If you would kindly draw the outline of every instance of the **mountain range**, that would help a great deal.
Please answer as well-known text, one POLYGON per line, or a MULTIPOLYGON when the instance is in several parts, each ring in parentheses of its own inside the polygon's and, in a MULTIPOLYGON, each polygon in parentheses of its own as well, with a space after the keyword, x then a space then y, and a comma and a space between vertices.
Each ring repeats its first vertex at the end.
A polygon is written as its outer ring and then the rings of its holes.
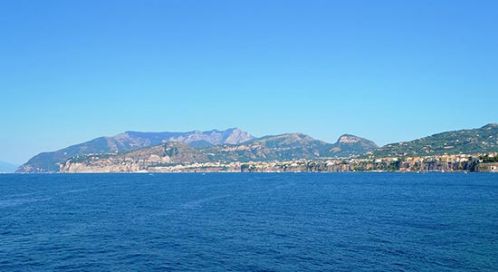
POLYGON ((176 152, 189 153, 183 157, 195 158, 195 160, 181 160, 177 156, 173 161, 177 162, 236 161, 261 161, 307 159, 316 159, 324 157, 338 157, 360 155, 374 150, 379 147, 371 141, 351 135, 342 135, 335 144, 330 144, 299 133, 293 133, 257 138, 246 132, 237 128, 222 130, 180 132, 127 132, 111 137, 100 137, 87 142, 75 145, 53 152, 45 152, 37 155, 20 167, 17 172, 41 173, 46 172, 58 172, 62 164, 69 160, 75 161, 85 158, 113 158, 118 159, 124 156, 136 156, 140 154, 153 154, 161 156, 166 151, 163 149, 175 146, 176 152))
POLYGON ((17 166, 13 164, 1 161, 0 162, 0 173, 12 173, 16 171, 17 166))
POLYGON ((167 142, 176 141, 185 143, 195 147, 206 147, 223 144, 238 144, 255 138, 251 134, 236 128, 224 130, 225 131, 214 130, 202 132, 201 131, 179 132, 144 132, 128 131, 112 137, 101 137, 79 144, 67 147, 57 151, 40 153, 32 158, 20 167, 17 172, 58 172, 60 164, 71 158, 84 155, 99 154, 117 154, 157 145, 167 142))
POLYGON ((169 167, 175 165, 185 165, 211 163, 229 164, 235 162, 241 163, 304 160, 317 160, 334 157, 347 153, 347 156, 360 155, 378 148, 373 142, 351 135, 342 135, 335 144, 330 144, 299 133, 289 133, 252 139, 239 144, 224 144, 207 147, 195 147, 180 141, 171 141, 163 144, 115 155, 96 154, 92 155, 84 155, 70 159, 59 168, 63 172, 136 172, 154 168, 169 167))
POLYGON ((122 171, 119 165, 131 164, 133 168, 126 168, 126 171, 134 171, 145 165, 164 165, 215 162, 260 162, 302 160, 317 160, 321 159, 371 155, 379 157, 394 156, 406 156, 490 152, 498 152, 498 124, 489 124, 481 128, 445 132, 408 142, 394 143, 379 147, 372 141, 356 136, 348 134, 343 135, 333 144, 322 141, 300 133, 292 133, 256 138, 249 133, 236 128, 225 130, 178 132, 127 132, 111 137, 102 137, 53 152, 48 152, 37 155, 19 168, 17 172, 58 172, 78 164, 99 169, 107 167, 118 171, 122 171))

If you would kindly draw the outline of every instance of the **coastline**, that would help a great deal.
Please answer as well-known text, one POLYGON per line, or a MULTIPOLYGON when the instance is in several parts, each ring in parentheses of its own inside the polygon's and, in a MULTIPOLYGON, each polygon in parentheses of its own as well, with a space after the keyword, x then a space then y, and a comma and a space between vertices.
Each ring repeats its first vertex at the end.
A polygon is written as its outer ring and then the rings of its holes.
POLYGON ((489 158, 488 154, 460 154, 454 155, 417 156, 411 157, 388 157, 378 158, 374 157, 354 158, 340 158, 316 160, 307 160, 242 162, 216 162, 158 163, 154 161, 137 160, 129 156, 119 163, 103 160, 94 160, 73 162, 69 161, 61 165, 59 172, 64 173, 175 173, 210 173, 214 172, 243 173, 247 172, 252 173, 266 172, 270 173, 315 172, 333 173, 338 172, 498 172, 498 162, 489 162, 482 158, 489 158))
POLYGON ((247 175, 256 174, 319 174, 389 174, 459 174, 498 174, 496 171, 481 171, 471 172, 458 170, 460 171, 380 171, 376 170, 374 171, 338 171, 334 172, 330 171, 274 171, 244 172, 238 171, 213 171, 207 172, 199 171, 155 172, 83 172, 49 172, 27 173, 14 172, 12 173, 0 173, 0 175, 27 175, 25 176, 34 175, 92 175, 96 174, 101 175, 111 175, 115 174, 130 175, 150 175, 189 174, 207 175, 210 174, 229 174, 227 175, 235 174, 249 174, 247 175))

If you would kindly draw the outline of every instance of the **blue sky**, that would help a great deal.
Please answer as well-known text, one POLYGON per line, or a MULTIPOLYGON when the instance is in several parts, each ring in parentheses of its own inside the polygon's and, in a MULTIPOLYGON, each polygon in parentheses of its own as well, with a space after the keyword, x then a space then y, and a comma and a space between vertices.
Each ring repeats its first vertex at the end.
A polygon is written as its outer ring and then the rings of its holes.
POLYGON ((113 135, 127 130, 168 131, 239 127, 258 136, 298 131, 333 143, 342 133, 351 133, 371 139, 380 144, 412 139, 446 130, 478 127, 498 120, 498 1, 320 1, 316 0, 298 1, 201 1, 181 0, 159 1, 37 1, 11 0, 0 2, 0 160, 21 163, 38 152, 53 150, 103 135, 113 135))

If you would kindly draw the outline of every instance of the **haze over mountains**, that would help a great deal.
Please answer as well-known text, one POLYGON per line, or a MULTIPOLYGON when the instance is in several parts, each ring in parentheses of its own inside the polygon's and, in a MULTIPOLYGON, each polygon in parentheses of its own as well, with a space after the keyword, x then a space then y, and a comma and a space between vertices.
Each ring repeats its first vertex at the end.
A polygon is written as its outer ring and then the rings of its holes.
POLYGON ((0 173, 11 173, 16 171, 17 167, 16 165, 6 162, 0 161, 0 173))
POLYGON ((137 161, 137 165, 151 164, 162 165, 214 162, 256 162, 306 160, 317 160, 331 158, 345 158, 353 156, 363 156, 369 154, 376 156, 397 156, 493 152, 498 151, 498 124, 489 124, 481 128, 446 132, 408 142, 397 143, 379 147, 372 141, 356 136, 348 134, 343 135, 333 144, 318 140, 300 133, 292 133, 256 138, 249 133, 236 128, 220 131, 221 130, 181 132, 127 132, 111 137, 102 137, 53 152, 42 153, 32 158, 25 164, 18 168, 18 172, 59 172, 62 167, 69 167, 71 163, 77 162, 92 167, 113 167, 118 166, 127 160, 137 161))

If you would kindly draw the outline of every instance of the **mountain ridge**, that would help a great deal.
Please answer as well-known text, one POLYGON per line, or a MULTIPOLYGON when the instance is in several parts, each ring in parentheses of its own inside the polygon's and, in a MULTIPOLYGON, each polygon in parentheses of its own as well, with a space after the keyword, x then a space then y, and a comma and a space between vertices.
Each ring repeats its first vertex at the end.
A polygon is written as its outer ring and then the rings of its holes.
POLYGON ((244 131, 237 128, 232 128, 225 130, 221 130, 178 132, 141 132, 127 131, 111 137, 99 137, 89 141, 71 146, 52 152, 43 152, 35 156, 18 168, 17 172, 58 172, 60 164, 76 156, 95 154, 116 154, 156 145, 169 141, 178 141, 188 143, 194 143, 198 140, 214 145, 227 143, 232 144, 251 140, 255 137, 244 131))
MULTIPOLYGON (((339 143, 331 144, 301 133, 287 133, 278 135, 268 135, 235 145, 231 144, 216 145, 203 148, 195 148, 181 142, 171 141, 163 144, 121 154, 105 156, 88 156, 67 161, 61 168, 61 172, 132 172, 147 171, 146 169, 166 167, 177 165, 212 163, 228 164, 233 163, 266 162, 301 160, 317 160, 339 155, 333 149, 336 145, 340 144, 344 149, 342 154, 346 154, 346 146, 351 143, 339 143)), ((356 136, 349 135, 355 139, 353 144, 369 141, 356 136)), ((358 146, 356 147, 347 155, 356 155, 358 146)), ((371 150, 367 149, 358 153, 364 153, 371 150)))
POLYGON ((78 163, 84 169, 85 164, 91 168, 96 165, 108 169, 123 169, 117 166, 118 162, 131 165, 125 169, 132 171, 145 168, 149 165, 202 163, 263 162, 306 160, 320 160, 369 156, 380 157, 426 156, 442 154, 476 154, 482 152, 498 152, 498 124, 490 123, 480 128, 456 130, 439 133, 410 141, 389 144, 379 147, 373 141, 350 134, 342 134, 335 143, 328 143, 301 133, 288 133, 276 135, 269 135, 257 138, 246 132, 236 128, 221 130, 178 132, 147 132, 127 131, 112 137, 101 137, 54 152, 41 153, 19 168, 17 172, 57 172, 64 168, 71 167, 71 163, 78 163), (33 161, 47 157, 51 168, 33 168, 33 161))

